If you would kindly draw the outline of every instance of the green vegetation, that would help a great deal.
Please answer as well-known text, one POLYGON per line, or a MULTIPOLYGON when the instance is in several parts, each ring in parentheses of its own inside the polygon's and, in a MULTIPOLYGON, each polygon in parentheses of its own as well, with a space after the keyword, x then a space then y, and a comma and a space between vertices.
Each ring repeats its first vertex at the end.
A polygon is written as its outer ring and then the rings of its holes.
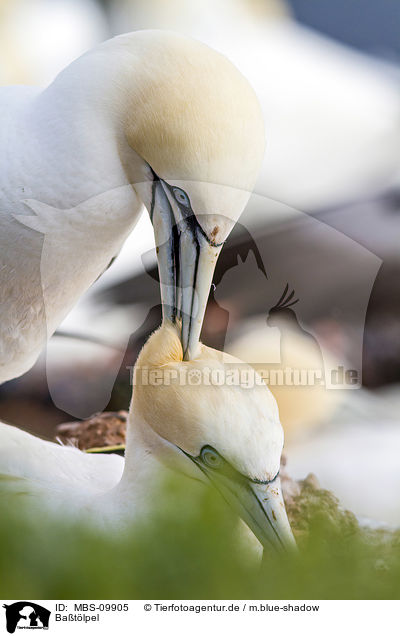
POLYGON ((212 488, 188 492, 188 482, 168 483, 159 499, 159 510, 156 517, 144 523, 136 523, 126 535, 107 535, 89 527, 50 517, 42 512, 34 514, 20 496, 0 503, 0 598, 67 598, 143 599, 160 598, 195 599, 258 598, 263 599, 400 598, 400 534, 362 533, 350 514, 337 523, 335 505, 322 496, 304 497, 295 508, 301 518, 292 525, 299 530, 300 556, 290 559, 267 555, 261 568, 250 556, 247 545, 239 540, 236 518, 212 488))

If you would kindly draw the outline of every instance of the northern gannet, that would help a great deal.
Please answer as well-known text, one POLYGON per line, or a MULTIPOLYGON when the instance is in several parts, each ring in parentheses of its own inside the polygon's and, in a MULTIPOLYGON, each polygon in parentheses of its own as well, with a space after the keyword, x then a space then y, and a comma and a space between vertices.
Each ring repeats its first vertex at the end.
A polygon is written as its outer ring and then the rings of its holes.
POLYGON ((264 546, 273 546, 279 551, 290 551, 295 545, 283 503, 279 474, 283 435, 275 399, 262 381, 250 388, 227 380, 235 373, 251 373, 251 368, 233 357, 200 344, 196 360, 184 361, 178 325, 173 325, 167 320, 150 338, 142 350, 135 366, 133 396, 128 419, 125 461, 117 455, 90 455, 71 447, 63 446, 37 438, 16 428, 0 423, 0 492, 24 493, 35 503, 49 506, 61 514, 87 515, 108 527, 122 528, 131 519, 151 510, 151 506, 157 505, 157 490, 163 469, 176 471, 186 477, 214 484, 228 503, 233 506, 264 546), (227 381, 213 380, 218 375, 227 381))
POLYGON ((197 41, 166 31, 145 31, 120 36, 101 44, 68 66, 48 88, 18 87, 0 88, 0 145, 3 150, 0 175, 0 382, 19 376, 33 365, 46 341, 87 288, 103 273, 131 232, 144 207, 150 212, 158 248, 165 318, 173 320, 176 314, 182 314, 182 337, 185 359, 195 355, 215 263, 222 245, 247 202, 261 164, 265 145, 263 117, 255 94, 246 80, 225 57, 197 41))

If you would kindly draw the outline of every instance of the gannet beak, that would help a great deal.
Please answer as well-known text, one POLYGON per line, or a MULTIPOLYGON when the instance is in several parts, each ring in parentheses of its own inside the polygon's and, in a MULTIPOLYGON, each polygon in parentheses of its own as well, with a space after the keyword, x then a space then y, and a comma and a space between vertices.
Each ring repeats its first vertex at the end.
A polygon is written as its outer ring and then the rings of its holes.
POLYGON ((297 551, 296 543, 288 520, 281 489, 280 479, 278 476, 272 483, 264 484, 249 483, 250 495, 247 499, 247 506, 246 500, 242 502, 243 507, 248 516, 247 523, 264 547, 272 546, 279 551, 288 552, 292 552, 297 551))
POLYGON ((240 516, 249 527, 263 546, 268 549, 272 548, 281 553, 292 553, 298 550, 290 527, 285 508, 281 489, 280 478, 276 477, 271 483, 255 483, 245 478, 239 481, 230 479, 225 476, 212 474, 212 478, 207 472, 214 484, 228 503, 237 510, 240 516))
POLYGON ((171 193, 174 189, 163 181, 154 181, 150 216, 153 224, 157 249, 157 253, 163 311, 163 320, 167 319, 174 323, 177 318, 182 320, 181 340, 185 359, 192 359, 196 357, 201 330, 216 262, 223 244, 215 244, 204 232, 190 207, 190 202, 186 205, 180 204, 174 199, 171 193))
POLYGON ((198 345, 211 285, 216 263, 222 246, 212 244, 204 234, 199 226, 194 223, 180 234, 180 258, 179 262, 181 303, 180 307, 182 323, 182 345, 184 353, 184 359, 190 360, 196 357, 198 345))

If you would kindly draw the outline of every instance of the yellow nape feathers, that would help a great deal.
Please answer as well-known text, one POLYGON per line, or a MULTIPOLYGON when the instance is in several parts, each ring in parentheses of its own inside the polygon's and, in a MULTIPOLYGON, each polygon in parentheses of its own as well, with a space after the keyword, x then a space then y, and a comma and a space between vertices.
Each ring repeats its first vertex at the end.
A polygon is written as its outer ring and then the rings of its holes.
POLYGON ((265 142, 264 124, 260 106, 253 90, 246 79, 227 58, 202 43, 171 32, 144 31, 137 32, 130 42, 132 53, 139 52, 146 62, 135 69, 135 90, 130 93, 127 99, 127 122, 125 133, 130 145, 153 169, 163 179, 193 180, 225 185, 245 190, 252 190, 264 152, 265 142), (239 166, 239 171, 232 169, 239 166))
POLYGON ((182 345, 179 336, 179 323, 175 325, 168 321, 164 321, 162 325, 152 334, 140 352, 135 368, 138 371, 143 368, 161 368, 170 363, 179 362, 183 362, 183 354, 182 345))
POLYGON ((165 368, 169 365, 178 365, 182 362, 182 368, 184 367, 188 369, 193 368, 204 362, 230 363, 235 363, 247 365, 231 355, 208 347, 200 343, 199 355, 193 360, 183 362, 183 352, 180 337, 181 324, 179 320, 175 325, 166 319, 162 324, 149 338, 143 347, 138 357, 135 367, 136 372, 143 369, 160 369, 165 368))

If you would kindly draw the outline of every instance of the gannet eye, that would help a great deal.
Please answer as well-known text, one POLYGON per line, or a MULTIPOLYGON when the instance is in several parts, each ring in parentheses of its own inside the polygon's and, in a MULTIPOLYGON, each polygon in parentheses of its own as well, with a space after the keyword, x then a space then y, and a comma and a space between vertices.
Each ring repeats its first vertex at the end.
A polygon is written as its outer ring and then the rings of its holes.
POLYGON ((173 188, 173 193, 175 198, 178 203, 185 206, 185 207, 189 207, 190 203, 188 195, 181 189, 176 187, 173 188))
POLYGON ((204 446, 201 451, 200 456, 205 465, 215 470, 219 469, 222 465, 223 461, 220 455, 214 449, 209 446, 204 446))

